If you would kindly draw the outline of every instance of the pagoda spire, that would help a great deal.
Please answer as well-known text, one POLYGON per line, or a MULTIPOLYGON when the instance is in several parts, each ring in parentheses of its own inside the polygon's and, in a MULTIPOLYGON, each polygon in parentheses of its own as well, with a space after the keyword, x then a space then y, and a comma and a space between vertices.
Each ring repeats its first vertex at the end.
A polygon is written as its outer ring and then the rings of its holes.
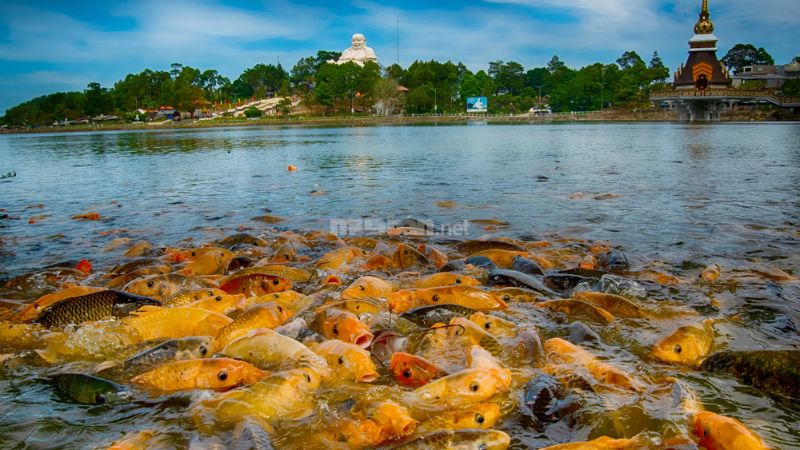
POLYGON ((694 28, 695 34, 701 35, 702 34, 712 34, 714 30, 714 26, 710 19, 710 14, 708 8, 708 0, 703 0, 702 4, 702 8, 699 17, 699 19, 694 28))

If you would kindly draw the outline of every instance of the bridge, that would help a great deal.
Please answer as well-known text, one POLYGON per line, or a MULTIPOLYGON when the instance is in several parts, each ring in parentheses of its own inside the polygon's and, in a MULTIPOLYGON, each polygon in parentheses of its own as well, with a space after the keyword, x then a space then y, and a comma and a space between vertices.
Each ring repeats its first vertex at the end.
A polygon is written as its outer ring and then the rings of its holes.
POLYGON ((719 121, 721 111, 731 109, 736 103, 769 103, 782 108, 795 108, 800 107, 800 97, 791 97, 781 96, 777 92, 769 90, 739 90, 727 88, 723 89, 698 89, 659 91, 651 93, 650 100, 657 104, 664 102, 675 105, 680 115, 680 121, 719 121))

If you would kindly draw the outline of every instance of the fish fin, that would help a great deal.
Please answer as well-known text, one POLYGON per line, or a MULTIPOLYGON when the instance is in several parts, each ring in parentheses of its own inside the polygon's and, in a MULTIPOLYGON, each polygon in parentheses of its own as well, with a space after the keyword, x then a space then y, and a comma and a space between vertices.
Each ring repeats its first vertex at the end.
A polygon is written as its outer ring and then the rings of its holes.
POLYGON ((116 361, 107 361, 100 363, 93 368, 94 372, 97 373, 110 369, 119 365, 120 365, 120 363, 116 361))
POLYGON ((155 312, 163 309, 164 308, 160 306, 148 305, 144 305, 137 310, 130 313, 130 315, 134 316, 138 316, 143 315, 150 312, 155 312))
POLYGON ((57 353, 52 351, 48 349, 38 349, 34 350, 45 362, 49 364, 53 364, 57 362, 58 358, 57 353))

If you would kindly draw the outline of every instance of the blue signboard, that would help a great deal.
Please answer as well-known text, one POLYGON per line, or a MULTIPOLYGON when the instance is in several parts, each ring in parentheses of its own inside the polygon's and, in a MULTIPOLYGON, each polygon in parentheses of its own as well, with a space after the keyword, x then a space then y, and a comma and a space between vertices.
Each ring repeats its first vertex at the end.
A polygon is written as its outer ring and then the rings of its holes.
POLYGON ((467 113, 484 113, 488 111, 488 101, 487 97, 468 97, 467 100, 467 113))

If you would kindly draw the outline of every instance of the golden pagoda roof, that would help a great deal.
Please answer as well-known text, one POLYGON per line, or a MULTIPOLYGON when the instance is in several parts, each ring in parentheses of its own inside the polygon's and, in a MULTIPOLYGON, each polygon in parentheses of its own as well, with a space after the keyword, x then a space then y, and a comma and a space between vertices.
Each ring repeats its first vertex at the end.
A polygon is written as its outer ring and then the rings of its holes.
POLYGON ((710 18, 708 7, 708 0, 703 0, 702 4, 702 8, 699 17, 699 19, 694 28, 694 32, 699 35, 704 34, 712 34, 714 30, 714 26, 710 18))

